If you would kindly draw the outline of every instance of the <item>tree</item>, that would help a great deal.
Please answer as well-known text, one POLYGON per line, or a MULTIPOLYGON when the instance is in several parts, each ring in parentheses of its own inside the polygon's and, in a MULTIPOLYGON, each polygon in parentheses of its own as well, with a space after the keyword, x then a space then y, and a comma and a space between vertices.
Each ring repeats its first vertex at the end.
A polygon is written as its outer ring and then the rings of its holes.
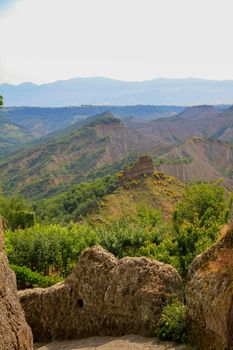
POLYGON ((232 200, 227 200, 224 188, 220 186, 219 182, 211 183, 203 183, 188 185, 185 191, 183 199, 177 204, 176 209, 173 215, 174 233, 174 245, 175 249, 174 254, 179 259, 179 268, 181 275, 185 278, 191 263, 196 256, 204 251, 212 244, 219 234, 221 228, 229 219, 231 208, 232 200))
POLYGON ((10 198, 6 198, 3 194, 1 188, 0 189, 0 217, 2 217, 6 222, 8 227, 12 230, 14 230, 20 228, 24 229, 24 228, 33 226, 35 223, 35 216, 30 207, 24 200, 25 199, 15 196, 14 196, 10 198))
POLYGON ((0 108, 4 107, 3 106, 3 96, 0 95, 0 108))
POLYGON ((217 182, 211 183, 202 182, 196 184, 188 185, 186 188, 183 199, 177 204, 176 209, 173 216, 174 223, 178 226, 187 221, 193 224, 197 220, 199 220, 201 226, 211 225, 211 221, 217 221, 223 224, 227 221, 230 215, 231 209, 227 202, 224 188, 221 186, 219 181, 215 181, 217 182))

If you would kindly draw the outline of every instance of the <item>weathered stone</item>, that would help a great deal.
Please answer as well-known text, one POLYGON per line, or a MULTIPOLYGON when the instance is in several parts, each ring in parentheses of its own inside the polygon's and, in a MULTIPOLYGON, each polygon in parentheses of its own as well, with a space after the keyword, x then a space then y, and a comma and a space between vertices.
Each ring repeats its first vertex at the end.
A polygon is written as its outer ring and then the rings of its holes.
POLYGON ((225 227, 218 242, 205 252, 195 259, 191 266, 189 274, 189 281, 186 289, 187 311, 187 321, 189 337, 192 343, 197 345, 199 350, 228 350, 233 349, 233 226, 230 225, 225 227))
POLYGON ((164 304, 176 297, 182 300, 182 281, 176 270, 171 266, 152 260, 144 258, 124 258, 119 260, 99 246, 87 250, 82 254, 76 267, 69 277, 63 282, 47 289, 24 290, 19 292, 21 303, 25 311, 27 319, 32 329, 36 340, 48 340, 53 338, 86 337, 96 335, 120 335, 134 333, 148 336, 153 335, 164 304))
POLYGON ((19 302, 17 294, 16 279, 14 274, 9 267, 7 258, 3 251, 4 231, 3 233, 4 224, 0 218, 0 350, 29 350, 33 349, 33 345, 32 334, 30 329, 25 320, 24 314, 19 302))
POLYGON ((141 156, 137 162, 132 166, 130 168, 126 168, 124 171, 123 176, 123 181, 131 180, 139 178, 140 176, 147 175, 152 175, 154 171, 154 167, 152 159, 148 156, 144 155, 146 156, 141 156))

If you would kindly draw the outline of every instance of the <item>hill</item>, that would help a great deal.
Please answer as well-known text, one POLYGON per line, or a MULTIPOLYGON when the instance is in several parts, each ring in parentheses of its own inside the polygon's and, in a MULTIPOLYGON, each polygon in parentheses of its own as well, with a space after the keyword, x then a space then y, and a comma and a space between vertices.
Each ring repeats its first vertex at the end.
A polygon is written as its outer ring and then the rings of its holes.
POLYGON ((92 220, 100 222, 107 223, 112 220, 118 220, 127 216, 132 218, 143 212, 145 208, 161 210, 163 218, 169 221, 171 218, 171 214, 174 209, 177 202, 182 196, 184 185, 175 178, 155 171, 153 175, 142 177, 116 189, 112 194, 107 195, 103 198, 99 212, 93 215, 92 220))
MULTIPOLYGON (((163 218, 170 220, 172 211, 177 201, 182 195, 184 185, 175 178, 154 170, 152 159, 144 156, 135 162, 128 164, 125 171, 121 171, 113 176, 102 177, 95 180, 70 186, 67 190, 59 194, 43 200, 35 201, 34 206, 35 210, 39 218, 44 222, 67 223, 70 221, 79 221, 88 215, 88 220, 94 223, 98 222, 107 223, 112 220, 119 220, 127 217, 134 218, 142 214, 146 211, 157 209, 161 210, 163 218)), ((121 164, 121 169, 123 168, 123 164, 121 164)))
MULTIPOLYGON (((174 117, 143 121, 136 120, 132 117, 122 122, 109 112, 81 120, 65 129, 59 130, 39 141, 37 145, 31 145, 20 150, 0 162, 1 184, 7 193, 18 192, 32 198, 40 196, 47 196, 66 189, 69 184, 74 184, 98 176, 108 175, 111 171, 111 167, 121 162, 134 154, 148 153, 157 163, 157 158, 167 158, 170 150, 185 143, 187 139, 195 135, 199 137, 208 137, 222 140, 226 139, 231 141, 233 136, 233 108, 224 111, 220 111, 212 106, 189 107, 180 114, 174 117)), ((185 180, 199 180, 203 178, 212 179, 222 176, 230 179, 232 175, 231 170, 231 158, 226 158, 226 164, 222 166, 229 171, 221 172, 222 163, 210 163, 206 154, 206 159, 196 156, 196 162, 199 162, 194 169, 203 168, 202 172, 181 170, 187 174, 181 177, 180 173, 181 164, 170 172, 185 180)), ((188 154, 184 151, 177 155, 179 164, 181 158, 185 158, 186 165, 185 170, 197 164, 186 160, 193 159, 197 152, 193 150, 188 154)), ((169 168, 160 168, 164 171, 169 173, 169 168)), ((221 148, 221 143, 216 144, 221 148)))
POLYGON ((233 184, 233 146, 230 144, 216 140, 209 140, 198 137, 194 137, 186 140, 181 146, 172 148, 169 152, 157 159, 157 165, 155 161, 156 169, 170 175, 174 176, 183 181, 197 181, 204 180, 209 182, 214 181, 220 178, 223 178, 223 184, 231 191, 233 184))
POLYGON ((115 117, 122 119, 129 117, 134 117, 138 119, 143 119, 147 120, 171 116, 178 114, 184 110, 184 107, 174 106, 137 105, 133 106, 97 106, 85 105, 87 106, 75 107, 45 108, 45 107, 6 107, 1 110, 2 115, 10 120, 10 121, 28 129, 36 136, 42 136, 55 131, 66 127, 81 119, 82 119, 109 111, 113 113, 115 117))
POLYGON ((0 94, 4 96, 6 106, 49 106, 54 107, 72 105, 91 104, 100 105, 136 105, 134 104, 180 105, 219 104, 233 104, 233 81, 220 81, 196 79, 192 78, 182 79, 167 79, 161 78, 152 80, 137 82, 130 82, 98 77, 95 78, 76 78, 47 84, 37 85, 30 83, 24 83, 16 86, 8 84, 4 84, 0 85, 0 94))
POLYGON ((0 111, 0 156, 4 155, 9 149, 13 149, 12 150, 20 145, 25 143, 31 141, 33 138, 29 131, 25 128, 14 123, 10 120, 2 115, 2 111, 0 111))
POLYGON ((199 106, 189 107, 179 114, 173 117, 141 122, 136 122, 133 120, 126 121, 127 127, 137 129, 137 128, 144 129, 144 133, 149 133, 153 133, 154 137, 161 142, 173 143, 183 143, 188 138, 194 135, 197 136, 232 142, 233 140, 233 109, 232 107, 226 110, 222 111, 212 106, 205 105, 199 106))
MULTIPOLYGON (((124 126, 128 129, 134 129, 133 133, 138 132, 141 138, 148 139, 152 137, 155 142, 154 147, 158 147, 158 145, 171 145, 184 142, 186 138, 195 135, 210 137, 231 141, 233 137, 233 109, 225 106, 199 106, 186 108, 173 106, 141 106, 92 106, 57 108, 34 108, 30 107, 8 108, 1 109, 2 118, 7 119, 9 123, 14 125, 28 135, 28 137, 18 137, 16 143, 17 147, 26 144, 29 140, 33 140, 32 145, 44 144, 55 138, 72 132, 79 129, 89 123, 86 119, 99 113, 102 114, 109 111, 124 122, 124 126)), ((11 139, 6 150, 11 151, 11 139)), ((4 141, 8 141, 8 134, 4 141)), ((4 144, 2 146, 4 150, 4 144)))
POLYGON ((17 152, 7 160, 0 162, 1 180, 4 189, 8 192, 16 191, 24 194, 29 197, 39 195, 43 196, 58 189, 58 187, 73 182, 79 182, 85 178, 89 172, 96 168, 104 153, 108 140, 108 135, 100 132, 103 129, 108 128, 107 124, 110 123, 113 129, 121 128, 121 121, 108 114, 103 116, 98 116, 96 120, 97 126, 92 119, 90 124, 72 133, 59 137, 48 143, 32 148, 26 148, 17 152))
POLYGON ((22 107, 13 107, 1 109, 0 122, 0 133, 2 137, 0 141, 0 155, 9 153, 31 141, 33 145, 45 143, 54 138, 60 136, 78 129, 82 126, 86 125, 90 121, 84 122, 87 118, 110 111, 117 117, 123 120, 129 118, 139 120, 148 120, 176 115, 185 109, 183 107, 173 106, 138 106, 92 106, 70 107, 56 108, 22 107))

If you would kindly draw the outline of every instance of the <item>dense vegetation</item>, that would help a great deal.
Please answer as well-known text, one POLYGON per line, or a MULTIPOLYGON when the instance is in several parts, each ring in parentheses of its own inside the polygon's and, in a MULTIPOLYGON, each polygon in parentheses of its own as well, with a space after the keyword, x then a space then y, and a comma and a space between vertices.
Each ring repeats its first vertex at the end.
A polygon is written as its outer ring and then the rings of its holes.
MULTIPOLYGON (((118 257, 131 256, 147 256, 171 264, 177 268, 181 275, 185 278, 190 264, 197 254, 209 247, 216 238, 222 225, 228 220, 230 214, 231 200, 226 200, 225 191, 218 183, 209 184, 201 183, 187 186, 182 200, 177 203, 171 222, 164 223, 160 210, 142 206, 138 207, 136 215, 132 217, 126 216, 122 219, 110 221, 106 223, 101 222, 83 221, 77 224, 71 222, 66 225, 46 223, 46 218, 34 225, 30 220, 23 226, 21 222, 17 228, 14 220, 4 212, 6 198, 0 202, 0 213, 7 221, 10 228, 7 233, 7 250, 10 262, 15 265, 24 266, 45 275, 67 276, 75 265, 79 256, 84 249, 95 244, 99 244, 118 257)), ((48 221, 54 209, 58 210, 53 213, 66 222, 75 213, 74 217, 79 217, 93 210, 100 198, 113 189, 115 185, 110 177, 104 180, 100 180, 75 188, 74 192, 70 191, 70 197, 66 194, 66 198, 58 197, 48 208, 48 221)), ((9 199, 8 206, 13 212, 17 212, 17 207, 14 203, 18 201, 18 207, 20 214, 23 208, 25 213, 29 213, 19 200, 9 199)))
POLYGON ((24 229, 28 227, 33 226, 35 223, 35 215, 30 205, 24 201, 24 199, 20 197, 15 196, 9 197, 11 198, 6 198, 2 192, 1 188, 0 190, 0 217, 3 217, 7 225, 7 227, 13 231, 19 228, 24 229))
POLYGON ((113 192, 117 188, 117 184, 115 178, 110 176, 108 176, 103 178, 95 180, 91 182, 84 182, 81 184, 70 186, 69 189, 61 194, 54 196, 51 198, 42 200, 35 203, 34 207, 38 217, 41 221, 46 222, 62 223, 69 222, 72 220, 76 221, 85 216, 89 213, 97 208, 101 200, 104 196, 113 192))
MULTIPOLYGON (((8 229, 6 235, 6 248, 11 267, 16 272, 18 288, 35 287, 47 287, 66 277, 71 272, 83 250, 94 245, 98 244, 119 258, 127 256, 146 256, 172 265, 179 271, 185 282, 190 264, 197 255, 207 249, 217 238, 221 228, 229 219, 232 205, 232 195, 227 195, 219 181, 211 184, 204 182, 186 185, 183 195, 177 202, 174 208, 171 220, 164 221, 161 210, 144 204, 138 205, 134 215, 130 215, 105 221, 93 219, 89 214, 98 213, 98 209, 106 196, 120 189, 115 177, 107 176, 93 181, 72 186, 64 193, 34 204, 33 208, 19 197, 6 198, 1 192, 0 199, 0 215, 7 221, 8 229)), ((182 342, 186 340, 185 315, 185 306, 175 301, 172 304, 165 306, 155 334, 162 339, 170 339, 182 342)), ((164 186, 161 180, 155 180, 156 186, 164 186)), ((146 182, 143 178, 136 182, 146 182)), ((134 182, 126 186, 135 186, 134 182)))

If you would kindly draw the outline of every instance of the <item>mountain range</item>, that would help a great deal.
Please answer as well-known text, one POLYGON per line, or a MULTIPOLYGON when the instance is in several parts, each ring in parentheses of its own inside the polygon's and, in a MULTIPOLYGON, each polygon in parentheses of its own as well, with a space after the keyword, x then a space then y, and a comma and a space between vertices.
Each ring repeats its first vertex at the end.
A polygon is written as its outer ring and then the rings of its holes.
POLYGON ((192 78, 180 79, 171 79, 159 78, 147 81, 129 82, 100 77, 92 78, 77 78, 38 85, 31 83, 23 83, 18 85, 4 84, 0 84, 0 95, 4 95, 4 102, 5 106, 46 106, 51 107, 79 105, 85 104, 86 105, 133 105, 137 104, 168 105, 188 105, 211 104, 229 104, 233 103, 233 81, 229 80, 223 81, 208 80, 192 78))
POLYGON ((122 169, 123 165, 143 154, 147 153, 152 158, 157 169, 185 181, 196 181, 203 180, 210 181, 223 177, 224 186, 230 189, 233 184, 233 168, 232 164, 233 156, 233 107, 224 110, 212 106, 202 105, 187 108, 180 113, 169 117, 150 120, 133 117, 120 120, 110 112, 106 112, 79 120, 67 127, 54 131, 39 139, 25 143, 24 147, 7 156, 2 156, 0 162, 1 184, 7 193, 18 192, 29 198, 40 198, 53 195, 66 190, 69 185, 75 184, 101 176, 111 174, 122 169))
MULTIPOLYGON (((30 141, 36 144, 41 144, 56 136, 63 135, 76 129, 86 124, 86 119, 92 116, 110 111, 114 116, 123 120, 129 119, 148 120, 156 119, 176 115, 183 111, 185 107, 175 106, 150 106, 139 105, 135 106, 93 106, 71 107, 50 108, 34 107, 14 107, 2 108, 0 111, 0 156, 10 152, 30 141)), ((221 110, 224 106, 218 106, 221 110)))

